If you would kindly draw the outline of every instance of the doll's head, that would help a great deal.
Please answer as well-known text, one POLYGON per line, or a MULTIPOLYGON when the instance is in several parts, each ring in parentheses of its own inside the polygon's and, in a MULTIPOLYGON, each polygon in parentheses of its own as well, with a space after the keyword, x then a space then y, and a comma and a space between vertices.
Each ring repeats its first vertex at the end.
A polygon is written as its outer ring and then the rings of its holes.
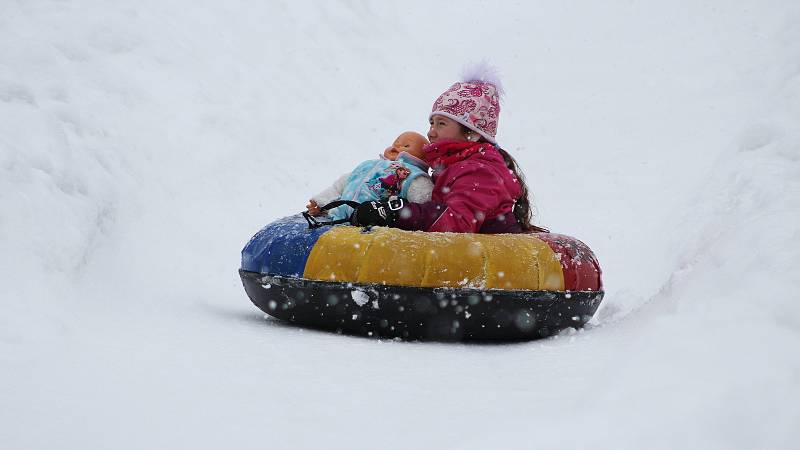
POLYGON ((393 161, 396 160, 401 152, 406 152, 417 158, 422 159, 424 153, 422 148, 429 143, 427 139, 419 133, 409 131, 403 133, 396 138, 392 145, 386 148, 383 154, 385 158, 393 161))

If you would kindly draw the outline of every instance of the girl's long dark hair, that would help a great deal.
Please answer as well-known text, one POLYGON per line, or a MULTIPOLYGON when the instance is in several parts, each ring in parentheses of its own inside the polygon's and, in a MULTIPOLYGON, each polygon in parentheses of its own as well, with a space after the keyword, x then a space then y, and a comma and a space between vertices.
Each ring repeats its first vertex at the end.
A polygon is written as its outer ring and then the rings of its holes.
POLYGON ((513 210, 513 212, 519 224, 525 232, 550 232, 546 229, 532 224, 532 212, 529 197, 529 192, 523 175, 519 169, 516 160, 506 151, 497 145, 495 147, 503 158, 507 167, 511 170, 519 182, 522 192, 520 198, 516 200, 513 210))

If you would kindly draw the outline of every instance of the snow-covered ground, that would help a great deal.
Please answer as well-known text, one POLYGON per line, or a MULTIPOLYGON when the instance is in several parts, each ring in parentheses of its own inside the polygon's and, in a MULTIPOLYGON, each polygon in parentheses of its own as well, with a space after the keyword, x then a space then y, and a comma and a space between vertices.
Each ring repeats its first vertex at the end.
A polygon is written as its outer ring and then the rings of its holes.
POLYGON ((800 9, 795 1, 640 2, 406 2, 89 1, 0 0, 0 448, 535 448, 797 448, 800 437, 800 9), (535 197, 539 223, 587 242, 597 253, 605 272, 606 300, 589 329, 542 341, 508 345, 469 345, 383 341, 302 330, 266 318, 247 300, 237 274, 240 247, 265 223, 302 209, 306 199, 359 161, 372 157, 404 129, 425 132, 428 108, 467 62, 483 59, 499 67, 507 93, 497 138, 520 160, 535 197))

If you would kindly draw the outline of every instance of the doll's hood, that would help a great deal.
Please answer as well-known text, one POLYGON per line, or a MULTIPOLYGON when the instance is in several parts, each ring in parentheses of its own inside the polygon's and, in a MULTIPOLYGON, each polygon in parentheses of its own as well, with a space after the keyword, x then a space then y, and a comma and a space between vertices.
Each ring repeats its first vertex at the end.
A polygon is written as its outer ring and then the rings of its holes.
POLYGON ((414 156, 407 152, 401 152, 397 157, 396 161, 402 162, 413 165, 426 172, 429 170, 429 165, 423 160, 414 156))

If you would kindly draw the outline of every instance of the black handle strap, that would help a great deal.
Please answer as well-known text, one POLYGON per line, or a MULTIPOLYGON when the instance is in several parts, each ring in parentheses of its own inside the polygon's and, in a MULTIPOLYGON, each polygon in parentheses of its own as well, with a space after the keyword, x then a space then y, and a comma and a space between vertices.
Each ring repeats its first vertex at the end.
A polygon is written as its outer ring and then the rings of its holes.
MULTIPOLYGON (((350 217, 331 221, 322 221, 313 216, 306 211, 301 213, 308 223, 309 225, 309 229, 315 229, 324 226, 330 226, 350 222, 350 217)), ((320 211, 326 211, 333 208, 346 205, 356 209, 360 205, 358 202, 345 200, 337 200, 327 204, 320 208, 320 211)))

